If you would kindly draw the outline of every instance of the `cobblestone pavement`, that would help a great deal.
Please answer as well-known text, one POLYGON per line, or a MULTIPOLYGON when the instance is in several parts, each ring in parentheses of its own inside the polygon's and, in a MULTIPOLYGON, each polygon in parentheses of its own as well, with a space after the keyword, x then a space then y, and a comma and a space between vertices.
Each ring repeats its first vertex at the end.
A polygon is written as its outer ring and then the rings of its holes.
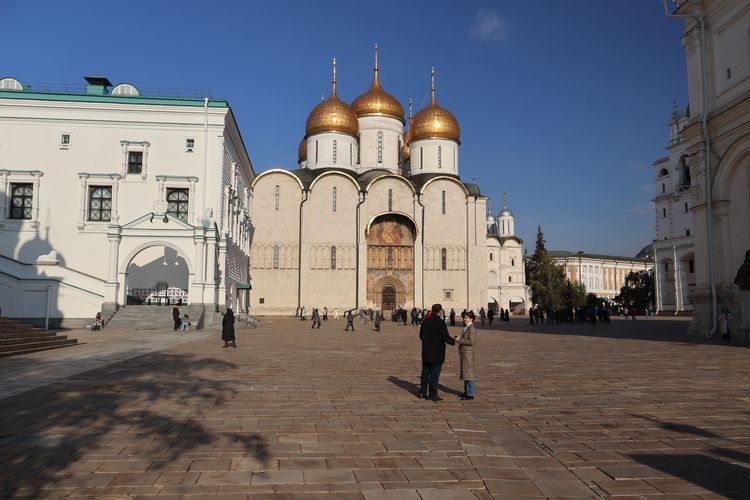
MULTIPOLYGON (((263 328, 238 331, 238 349, 222 349, 218 332, 80 373, 2 400, 0 407, 0 496, 59 498, 161 497, 174 498, 314 498, 422 500, 531 497, 750 498, 750 349, 685 338, 686 321, 617 321, 604 325, 529 325, 523 320, 479 331, 477 400, 463 402, 455 396, 462 390, 454 347, 450 348, 441 379, 443 402, 416 399, 420 363, 417 328, 386 323, 380 335, 367 328, 345 333, 343 321, 327 321, 319 331, 293 319, 265 318, 263 328)), ((34 357, 42 367, 55 357, 34 357)))

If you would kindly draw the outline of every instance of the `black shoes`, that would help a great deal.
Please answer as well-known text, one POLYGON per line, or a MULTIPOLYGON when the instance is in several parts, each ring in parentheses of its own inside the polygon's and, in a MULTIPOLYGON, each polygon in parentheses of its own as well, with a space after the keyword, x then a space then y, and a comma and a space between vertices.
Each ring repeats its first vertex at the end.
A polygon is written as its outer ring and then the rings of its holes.
POLYGON ((427 399, 427 398, 426 394, 424 394, 420 392, 418 395, 418 398, 421 399, 427 399))
POLYGON ((473 400, 475 396, 463 395, 460 397, 460 399, 465 400, 473 400))
POLYGON ((464 392, 464 393, 459 394, 458 396, 459 398, 463 398, 468 395, 464 392))
POLYGON ((428 400, 437 402, 438 401, 442 401, 443 399, 436 395, 426 398, 428 399, 428 400))

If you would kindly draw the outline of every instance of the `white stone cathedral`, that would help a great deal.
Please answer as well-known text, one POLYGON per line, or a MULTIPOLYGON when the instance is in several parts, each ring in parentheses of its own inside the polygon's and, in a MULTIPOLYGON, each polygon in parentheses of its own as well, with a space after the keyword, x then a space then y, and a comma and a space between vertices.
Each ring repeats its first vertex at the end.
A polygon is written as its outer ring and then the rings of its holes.
POLYGON ((514 236, 513 215, 506 207, 491 225, 486 218, 488 201, 476 184, 463 182, 459 175, 460 126, 452 113, 438 104, 433 70, 430 103, 411 117, 406 129, 403 106, 382 88, 376 54, 372 86, 349 105, 336 94, 335 59, 331 95, 311 110, 299 149, 298 170, 273 169, 260 173, 251 185, 251 212, 255 230, 251 244, 252 312, 256 314, 292 314, 298 307, 338 309, 376 308, 386 311, 398 307, 426 307, 439 302, 446 309, 510 308, 521 313, 529 300, 524 277, 521 240, 514 236))

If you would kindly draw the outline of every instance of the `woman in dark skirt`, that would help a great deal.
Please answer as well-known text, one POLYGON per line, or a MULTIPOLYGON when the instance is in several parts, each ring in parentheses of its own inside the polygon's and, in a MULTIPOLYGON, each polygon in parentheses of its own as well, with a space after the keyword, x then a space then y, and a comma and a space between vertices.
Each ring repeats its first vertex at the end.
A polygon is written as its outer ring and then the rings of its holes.
POLYGON ((222 322, 222 340, 225 342, 223 348, 227 348, 229 345, 230 340, 234 348, 236 348, 234 325, 235 319, 231 308, 227 308, 226 314, 224 316, 222 322))
POLYGON ((172 311, 172 313, 174 324, 174 329, 175 331, 179 330, 181 326, 181 321, 180 312, 178 308, 179 307, 174 307, 172 311))

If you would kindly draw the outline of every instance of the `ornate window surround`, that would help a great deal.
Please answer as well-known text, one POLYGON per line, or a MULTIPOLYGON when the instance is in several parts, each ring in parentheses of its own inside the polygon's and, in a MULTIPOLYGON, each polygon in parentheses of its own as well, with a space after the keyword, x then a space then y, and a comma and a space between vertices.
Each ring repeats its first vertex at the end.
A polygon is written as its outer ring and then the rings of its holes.
POLYGON ((3 206, 0 207, 0 230, 33 231, 39 227, 39 208, 40 180, 44 173, 38 170, 10 170, 2 169, 0 172, 0 192, 4 193, 3 200, 3 206), (31 183, 33 187, 32 210, 32 219, 10 219, 10 210, 11 184, 16 183, 31 183))
POLYGON ((146 141, 135 141, 121 140, 120 142, 122 150, 121 175, 122 179, 126 181, 130 181, 138 179, 141 183, 146 180, 148 173, 148 150, 150 146, 150 142, 146 141), (143 152, 142 165, 142 170, 140 174, 128 174, 128 152, 143 152))
POLYGON ((122 178, 121 174, 115 173, 88 173, 82 172, 78 174, 80 182, 79 205, 79 214, 76 226, 79 231, 86 232, 105 232, 108 225, 113 224, 117 225, 119 220, 118 207, 118 198, 119 184, 122 178), (92 185, 112 186, 112 200, 111 221, 88 221, 89 191, 89 186, 92 185))
POLYGON ((166 204, 167 188, 184 189, 188 189, 188 224, 196 225, 195 214, 195 188, 199 178, 192 176, 183 176, 157 175, 156 179, 158 183, 158 200, 166 204))

